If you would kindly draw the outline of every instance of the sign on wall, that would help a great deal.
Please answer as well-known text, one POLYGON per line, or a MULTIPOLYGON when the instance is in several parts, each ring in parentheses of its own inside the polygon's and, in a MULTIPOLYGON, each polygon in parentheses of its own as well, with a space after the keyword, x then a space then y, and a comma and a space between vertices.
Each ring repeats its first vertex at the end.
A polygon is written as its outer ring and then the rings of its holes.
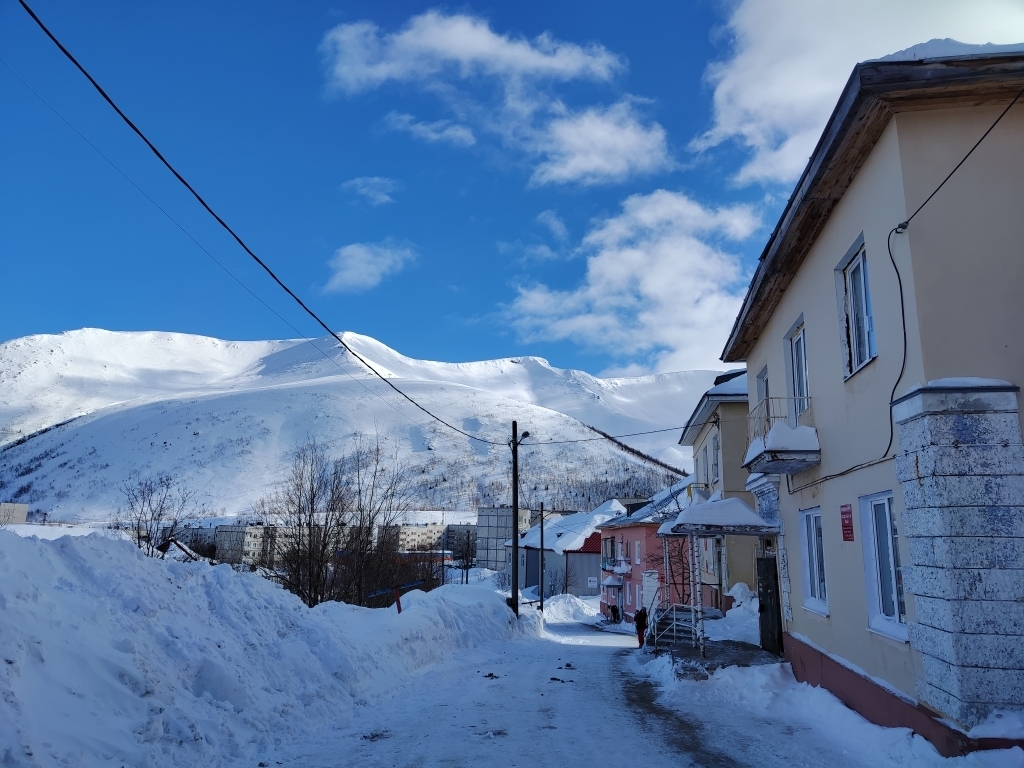
POLYGON ((594 576, 588 576, 588 588, 592 589, 597 588, 598 584, 598 577, 594 576))
POLYGON ((844 542, 854 542, 853 517, 852 504, 844 504, 840 506, 840 512, 842 532, 844 542))

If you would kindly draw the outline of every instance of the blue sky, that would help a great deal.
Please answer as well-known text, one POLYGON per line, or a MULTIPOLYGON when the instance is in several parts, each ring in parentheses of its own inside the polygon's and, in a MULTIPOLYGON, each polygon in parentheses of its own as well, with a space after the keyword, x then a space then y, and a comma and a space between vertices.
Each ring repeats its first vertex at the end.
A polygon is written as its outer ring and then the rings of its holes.
MULTIPOLYGON (((752 0, 732 2, 431 4, 427 3, 80 3, 34 0, 37 13, 218 211, 335 329, 364 332, 413 357, 455 361, 528 354, 596 373, 635 373, 714 366, 751 269, 854 63, 936 37, 1002 43, 1024 40, 1024 9, 1020 2, 840 3, 752 0)), ((89 326, 128 330, 172 330, 234 339, 291 338, 295 332, 216 265, 178 225, 303 335, 320 335, 316 326, 289 302, 170 177, 12 0, 0 1, 0 91, 0 241, 3 287, 0 340, 89 326), (111 161, 103 158, 12 73, 12 69, 111 161), (133 183, 177 221, 171 222, 133 183)))

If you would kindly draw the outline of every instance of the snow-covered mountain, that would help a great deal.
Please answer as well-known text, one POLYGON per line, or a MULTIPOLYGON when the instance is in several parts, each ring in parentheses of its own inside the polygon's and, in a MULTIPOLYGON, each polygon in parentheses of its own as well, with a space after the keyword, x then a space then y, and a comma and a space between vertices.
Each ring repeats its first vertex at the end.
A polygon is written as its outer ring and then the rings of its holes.
MULTIPOLYGON (((16 498, 63 518, 107 518, 120 501, 119 484, 132 471, 172 473, 188 483, 213 510, 243 511, 284 475, 290 451, 308 436, 329 441, 340 453, 358 433, 383 436, 420 474, 429 504, 463 507, 489 488, 498 494, 507 472, 509 423, 514 419, 539 442, 596 437, 586 424, 615 435, 681 425, 716 374, 709 370, 603 380, 580 371, 556 369, 540 358, 528 357, 456 364, 413 360, 368 337, 347 333, 344 340, 379 371, 432 411, 467 432, 498 443, 488 446, 442 427, 400 397, 329 339, 235 342, 175 333, 131 333, 86 329, 55 335, 31 336, 0 344, 0 498, 16 498)), ((644 465, 608 442, 602 441, 523 448, 524 484, 549 483, 552 476, 614 462, 637 469, 644 465)), ((675 467, 687 467, 690 456, 676 447, 677 432, 626 439, 630 445, 675 467)))

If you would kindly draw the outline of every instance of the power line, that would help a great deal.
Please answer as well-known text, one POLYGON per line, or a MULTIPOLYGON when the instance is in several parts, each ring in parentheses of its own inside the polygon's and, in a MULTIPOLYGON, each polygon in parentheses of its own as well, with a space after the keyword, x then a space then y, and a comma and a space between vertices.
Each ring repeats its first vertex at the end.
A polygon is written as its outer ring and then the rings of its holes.
POLYGON ((418 426, 422 426, 408 415, 383 398, 379 393, 375 392, 338 362, 336 358, 329 355, 301 332, 250 288, 218 259, 157 202, 92 142, 73 124, 44 98, 5 61, 0 57, 0 62, 34 95, 81 138, 102 158, 135 188, 158 210, 229 276, 295 333, 351 379, 394 411, 418 426))
POLYGON ((399 388, 361 357, 286 285, 274 272, 216 212, 164 156, 150 140, 118 106, 102 87, 45 25, 24 0, 19 0, 20 4, 40 28, 69 60, 88 80, 101 96, 161 162, 217 222, 239 245, 295 302, 348 352, 398 394, 431 418, 452 430, 472 440, 491 445, 503 445, 503 443, 484 439, 458 428, 433 413, 399 388))
MULTIPOLYGON (((20 4, 38 26, 76 68, 81 72, 100 95, 125 123, 147 146, 157 158, 191 194, 216 221, 261 268, 317 323, 345 350, 394 391, 432 419, 453 431, 475 441, 490 445, 502 445, 506 443, 481 438, 457 427, 433 413, 399 388, 357 353, 293 292, 208 203, 123 111, 86 69, 47 27, 24 0, 19 0, 20 4)), ((313 344, 237 278, 161 207, 78 131, 57 111, 53 110, 117 170, 143 194, 228 274, 304 339, 313 344)), ((548 441, 545 445, 608 440, 614 443, 619 438, 674 431, 682 427, 673 427, 617 436, 605 435, 601 437, 561 441, 548 441)), ((314 345, 317 349, 341 368, 339 364, 314 345)), ((9 66, 9 70, 21 79, 9 66)))

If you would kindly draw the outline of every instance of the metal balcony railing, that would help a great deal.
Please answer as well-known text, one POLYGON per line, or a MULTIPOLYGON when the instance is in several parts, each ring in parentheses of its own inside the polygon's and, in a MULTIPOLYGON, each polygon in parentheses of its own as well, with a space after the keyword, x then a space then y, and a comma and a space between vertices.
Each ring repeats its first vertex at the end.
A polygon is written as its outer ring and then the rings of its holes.
POLYGON ((812 414, 810 397, 791 398, 779 397, 768 397, 761 400, 748 414, 748 446, 756 439, 764 440, 771 429, 776 423, 782 422, 791 427, 802 426, 814 426, 812 414))

